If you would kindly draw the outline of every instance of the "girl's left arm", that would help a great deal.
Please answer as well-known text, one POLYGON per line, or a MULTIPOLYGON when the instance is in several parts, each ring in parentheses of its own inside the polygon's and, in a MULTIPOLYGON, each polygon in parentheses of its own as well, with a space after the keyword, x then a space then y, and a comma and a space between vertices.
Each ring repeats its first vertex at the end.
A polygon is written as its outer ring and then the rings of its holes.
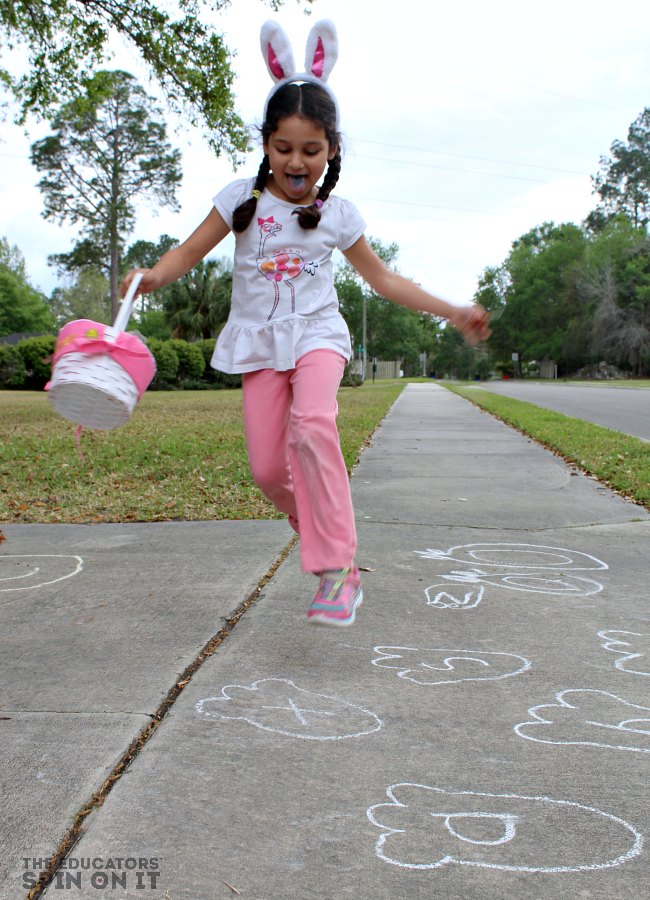
POLYGON ((474 345, 488 338, 490 334, 487 312, 479 305, 457 307, 429 293, 413 282, 390 270, 362 236, 349 248, 343 252, 346 258, 376 293, 383 297, 408 308, 448 319, 460 332, 468 343, 474 345))

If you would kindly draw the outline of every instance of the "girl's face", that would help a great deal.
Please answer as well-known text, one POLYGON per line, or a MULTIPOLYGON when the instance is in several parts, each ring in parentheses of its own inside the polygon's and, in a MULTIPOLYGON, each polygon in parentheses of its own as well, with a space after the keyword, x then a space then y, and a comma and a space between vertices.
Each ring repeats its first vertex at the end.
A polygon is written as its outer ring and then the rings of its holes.
POLYGON ((269 155, 272 177, 267 184, 271 192, 280 199, 293 203, 303 205, 310 205, 316 197, 315 186, 320 179, 329 161, 334 157, 337 147, 330 147, 324 129, 310 120, 295 115, 281 119, 276 130, 264 144, 264 151, 269 155))

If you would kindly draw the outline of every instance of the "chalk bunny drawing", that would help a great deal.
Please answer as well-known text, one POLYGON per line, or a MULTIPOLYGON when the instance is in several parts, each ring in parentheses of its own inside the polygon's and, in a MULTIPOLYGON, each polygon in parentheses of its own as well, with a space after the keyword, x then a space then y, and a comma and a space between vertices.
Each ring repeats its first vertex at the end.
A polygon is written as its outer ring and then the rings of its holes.
POLYGON ((258 271, 269 281, 273 283, 274 291, 274 304, 266 321, 270 321, 277 309, 280 297, 279 284, 283 281, 289 289, 291 297, 291 314, 295 313, 295 289, 292 282, 304 271, 314 276, 317 263, 306 264, 300 252, 289 249, 273 252, 269 255, 265 255, 266 249, 266 243, 270 237, 274 236, 282 230, 282 224, 275 221, 273 216, 266 219, 258 217, 258 224, 260 231, 260 243, 257 264, 258 271))
POLYGON ((521 592, 580 597, 589 596, 602 591, 603 585, 599 582, 581 575, 574 575, 573 571, 608 570, 608 564, 586 553, 542 545, 505 542, 490 543, 486 542, 455 546, 446 551, 433 548, 416 552, 420 557, 447 563, 461 563, 472 567, 464 570, 453 569, 450 573, 439 575, 445 582, 429 586, 426 590, 427 605, 440 609, 468 609, 477 607, 484 595, 486 586, 493 586, 521 592), (449 585, 470 586, 461 598, 448 591, 449 585))

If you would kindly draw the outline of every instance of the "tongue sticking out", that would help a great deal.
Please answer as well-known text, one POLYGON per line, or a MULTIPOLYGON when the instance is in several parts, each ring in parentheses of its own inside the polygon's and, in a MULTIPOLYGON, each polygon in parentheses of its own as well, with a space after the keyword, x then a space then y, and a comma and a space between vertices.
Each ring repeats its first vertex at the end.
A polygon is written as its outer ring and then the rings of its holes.
POLYGON ((289 183, 292 189, 297 193, 304 193, 306 189, 306 177, 303 175, 289 175, 288 177, 289 183))

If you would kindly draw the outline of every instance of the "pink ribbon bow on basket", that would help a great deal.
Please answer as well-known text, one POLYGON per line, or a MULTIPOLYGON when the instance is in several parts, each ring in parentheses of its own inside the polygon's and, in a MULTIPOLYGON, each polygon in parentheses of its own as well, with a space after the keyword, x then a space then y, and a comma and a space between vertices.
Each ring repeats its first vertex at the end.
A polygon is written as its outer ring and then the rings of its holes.
POLYGON ((133 278, 114 324, 110 326, 87 319, 76 320, 65 325, 59 333, 52 360, 52 377, 46 386, 53 409, 65 418, 78 424, 77 440, 83 427, 109 430, 126 422, 134 407, 153 379, 156 369, 155 360, 145 344, 136 336, 125 332, 138 286, 142 276, 139 272, 133 278))
MULTIPOLYGON (((135 335, 116 330, 115 326, 109 326, 90 320, 80 319, 66 324, 59 332, 52 361, 53 369, 64 354, 70 353, 99 354, 109 354, 132 378, 137 388, 140 398, 146 390, 155 375, 156 367, 152 355, 144 343, 135 335)), ((49 390, 52 382, 48 382, 44 389, 49 390)))

